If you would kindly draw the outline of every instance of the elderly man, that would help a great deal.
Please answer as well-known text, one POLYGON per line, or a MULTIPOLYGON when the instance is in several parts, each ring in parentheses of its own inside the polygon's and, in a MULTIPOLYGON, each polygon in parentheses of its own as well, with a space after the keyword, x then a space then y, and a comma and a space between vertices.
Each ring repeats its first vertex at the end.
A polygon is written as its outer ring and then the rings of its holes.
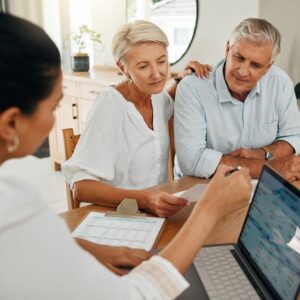
POLYGON ((220 163, 236 166, 241 165, 249 168, 253 178, 257 178, 265 162, 282 173, 291 181, 300 179, 300 158, 294 155, 300 151, 300 115, 297 106, 292 82, 285 72, 272 64, 280 51, 280 33, 273 25, 262 19, 249 18, 241 22, 233 31, 227 44, 225 59, 215 66, 209 78, 203 80, 193 75, 184 78, 178 86, 175 104, 175 143, 179 166, 185 175, 204 177, 211 177, 220 163))

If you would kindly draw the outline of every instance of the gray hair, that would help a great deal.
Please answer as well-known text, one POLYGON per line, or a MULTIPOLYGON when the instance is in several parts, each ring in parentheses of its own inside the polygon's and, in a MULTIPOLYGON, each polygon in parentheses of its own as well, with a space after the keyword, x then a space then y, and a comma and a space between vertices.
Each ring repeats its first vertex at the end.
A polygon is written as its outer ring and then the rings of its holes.
POLYGON ((121 26, 115 35, 112 42, 112 51, 114 58, 116 62, 123 60, 127 52, 133 47, 138 44, 149 42, 153 42, 160 43, 168 47, 169 43, 167 37, 163 31, 156 25, 150 22, 142 20, 135 20, 137 21, 127 23, 121 26))
POLYGON ((242 40, 246 40, 259 45, 270 44, 272 45, 272 53, 271 62, 274 62, 275 58, 280 53, 281 45, 280 47, 281 39, 281 35, 279 31, 270 23, 264 19, 254 18, 247 18, 237 25, 234 29, 229 39, 229 45, 232 46, 237 42, 242 40))

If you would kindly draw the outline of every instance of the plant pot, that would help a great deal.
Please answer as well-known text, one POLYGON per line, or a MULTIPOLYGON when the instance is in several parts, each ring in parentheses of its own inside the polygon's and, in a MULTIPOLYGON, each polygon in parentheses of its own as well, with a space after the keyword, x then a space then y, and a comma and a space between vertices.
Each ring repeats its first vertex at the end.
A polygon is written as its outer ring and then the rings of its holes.
POLYGON ((71 57, 71 67, 74 72, 85 72, 89 70, 89 56, 86 54, 81 54, 79 55, 75 55, 71 57))

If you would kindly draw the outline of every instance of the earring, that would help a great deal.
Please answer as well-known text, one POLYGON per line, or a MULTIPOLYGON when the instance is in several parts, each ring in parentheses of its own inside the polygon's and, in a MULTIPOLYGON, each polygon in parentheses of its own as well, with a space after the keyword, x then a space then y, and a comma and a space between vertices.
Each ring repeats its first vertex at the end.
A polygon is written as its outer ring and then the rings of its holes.
POLYGON ((133 82, 131 77, 129 75, 127 78, 127 82, 128 84, 132 84, 133 82))
POLYGON ((11 143, 7 145, 7 151, 10 153, 15 152, 17 149, 19 145, 19 140, 18 136, 15 136, 12 142, 9 142, 11 143))

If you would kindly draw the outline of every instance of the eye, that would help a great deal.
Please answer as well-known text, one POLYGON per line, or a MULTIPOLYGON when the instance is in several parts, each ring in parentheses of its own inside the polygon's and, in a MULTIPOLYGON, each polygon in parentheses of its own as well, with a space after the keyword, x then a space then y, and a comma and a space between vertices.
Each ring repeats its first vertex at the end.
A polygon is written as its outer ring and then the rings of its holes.
POLYGON ((166 62, 166 60, 162 60, 157 63, 161 64, 165 64, 166 62))
POLYGON ((235 56, 235 58, 239 61, 244 61, 244 58, 241 56, 235 56))
POLYGON ((146 65, 141 65, 140 64, 139 69, 141 69, 141 70, 146 68, 148 66, 146 65))
POLYGON ((261 65, 257 63, 254 63, 252 64, 254 68, 258 68, 259 69, 263 67, 261 65))

